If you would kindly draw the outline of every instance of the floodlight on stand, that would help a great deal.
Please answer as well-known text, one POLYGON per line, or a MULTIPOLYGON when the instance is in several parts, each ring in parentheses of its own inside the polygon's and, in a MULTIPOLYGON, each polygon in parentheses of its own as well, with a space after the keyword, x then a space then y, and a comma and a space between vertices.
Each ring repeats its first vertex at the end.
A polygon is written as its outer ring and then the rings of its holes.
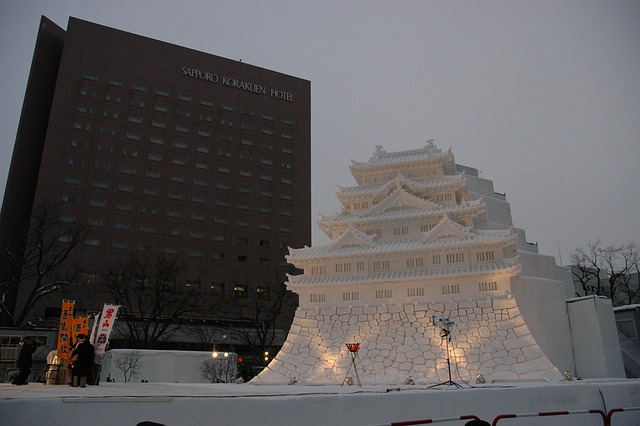
POLYGON ((448 370, 448 379, 447 381, 430 386, 430 388, 439 386, 444 385, 454 386, 458 388, 462 388, 462 386, 452 380, 451 369, 450 356, 449 343, 451 340, 451 332, 455 324, 455 322, 449 320, 449 318, 436 316, 434 315, 432 319, 434 326, 440 327, 440 338, 445 340, 447 368, 448 370))

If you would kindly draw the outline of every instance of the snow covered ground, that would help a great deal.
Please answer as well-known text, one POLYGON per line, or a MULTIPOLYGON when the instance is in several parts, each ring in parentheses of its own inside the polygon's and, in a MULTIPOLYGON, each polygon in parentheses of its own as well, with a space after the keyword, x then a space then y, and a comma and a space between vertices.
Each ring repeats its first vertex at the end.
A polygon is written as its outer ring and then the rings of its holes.
POLYGON ((612 417, 613 425, 640 425, 640 379, 594 379, 551 383, 499 383, 469 386, 459 389, 454 386, 427 387, 422 385, 406 386, 336 386, 232 384, 103 383, 85 388, 74 388, 64 385, 29 384, 23 387, 0 383, 0 424, 10 426, 36 425, 61 426, 86 425, 136 425, 140 422, 151 421, 166 425, 261 425, 302 425, 306 426, 327 425, 372 426, 410 420, 451 418, 444 425, 464 425, 467 420, 460 420, 461 416, 474 415, 492 422, 497 415, 510 413, 523 414, 566 410, 576 413, 554 417, 521 417, 499 420, 498 426, 555 425, 603 425, 600 415, 582 412, 588 410, 601 410, 605 413, 614 408, 627 408, 612 417))

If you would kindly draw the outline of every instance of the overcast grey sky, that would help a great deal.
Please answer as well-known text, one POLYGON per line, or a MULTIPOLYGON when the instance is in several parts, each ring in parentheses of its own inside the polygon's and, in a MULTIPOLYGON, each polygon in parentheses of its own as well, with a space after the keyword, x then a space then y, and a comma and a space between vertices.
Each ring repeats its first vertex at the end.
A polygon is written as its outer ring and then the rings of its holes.
POLYGON ((312 136, 313 244, 329 242, 315 224, 320 214, 332 214, 341 209, 335 195, 336 187, 356 184, 348 170, 349 160, 367 161, 378 144, 388 151, 416 149, 432 138, 441 149, 452 148, 458 163, 478 168, 509 200, 515 226, 525 229, 529 242, 538 242, 540 251, 568 263, 574 250, 600 238, 607 244, 640 243, 640 0, 423 1, 189 0, 176 1, 144 0, 0 0, 0 190, 3 195, 40 17, 44 14, 65 29, 70 16, 286 73, 312 81, 312 136))

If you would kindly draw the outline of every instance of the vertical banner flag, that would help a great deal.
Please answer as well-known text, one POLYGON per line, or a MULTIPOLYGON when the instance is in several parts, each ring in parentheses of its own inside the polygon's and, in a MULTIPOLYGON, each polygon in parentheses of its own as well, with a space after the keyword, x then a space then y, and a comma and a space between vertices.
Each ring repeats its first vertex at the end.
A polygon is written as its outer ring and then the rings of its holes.
POLYGON ((63 300, 58 334, 57 351, 57 357, 61 359, 68 358, 71 351, 73 324, 73 314, 75 301, 63 300))
POLYGON ((105 304, 100 319, 100 321, 97 327, 97 337, 94 345, 95 351, 94 362, 101 365, 104 357, 104 353, 117 315, 118 305, 111 305, 105 304))
POLYGON ((93 318, 93 323, 91 333, 89 340, 91 344, 95 346, 96 338, 97 326, 100 320, 100 314, 96 313, 93 318))
POLYGON ((89 316, 84 316, 86 317, 81 317, 73 318, 73 337, 77 336, 79 334, 83 334, 88 337, 89 329, 89 316))

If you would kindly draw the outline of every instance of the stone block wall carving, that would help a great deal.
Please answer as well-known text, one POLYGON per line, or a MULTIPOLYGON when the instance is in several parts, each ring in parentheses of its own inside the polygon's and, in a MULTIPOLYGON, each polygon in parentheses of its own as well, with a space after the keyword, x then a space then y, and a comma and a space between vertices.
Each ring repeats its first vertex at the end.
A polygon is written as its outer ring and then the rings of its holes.
POLYGON ((449 346, 453 381, 475 381, 476 374, 483 374, 487 380, 562 380, 561 373, 542 352, 521 316, 515 298, 502 298, 461 302, 418 304, 404 304, 341 308, 298 308, 286 342, 279 353, 256 380, 267 383, 287 383, 294 378, 300 383, 329 384, 342 383, 351 362, 345 343, 356 342, 361 344, 356 363, 362 383, 402 383, 410 376, 419 384, 432 384, 449 380, 446 359, 446 343, 440 335, 440 329, 432 323, 432 316, 446 317, 455 322, 449 346))

